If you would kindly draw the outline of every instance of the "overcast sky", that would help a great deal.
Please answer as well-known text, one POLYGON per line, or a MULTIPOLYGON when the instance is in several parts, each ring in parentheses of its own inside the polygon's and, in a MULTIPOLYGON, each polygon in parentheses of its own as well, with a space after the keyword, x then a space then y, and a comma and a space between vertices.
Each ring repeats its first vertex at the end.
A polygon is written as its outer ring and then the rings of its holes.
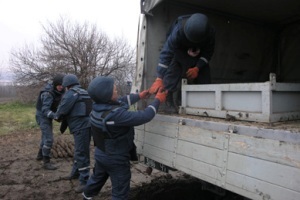
POLYGON ((82 22, 86 21, 91 24, 96 24, 98 28, 105 32, 109 37, 124 37, 130 44, 135 45, 137 36, 138 21, 140 10, 140 0, 0 0, 0 68, 5 68, 8 62, 9 54, 12 48, 20 48, 27 44, 36 44, 43 32, 41 26, 47 24, 47 21, 56 22, 60 16, 65 16, 72 21, 82 22))

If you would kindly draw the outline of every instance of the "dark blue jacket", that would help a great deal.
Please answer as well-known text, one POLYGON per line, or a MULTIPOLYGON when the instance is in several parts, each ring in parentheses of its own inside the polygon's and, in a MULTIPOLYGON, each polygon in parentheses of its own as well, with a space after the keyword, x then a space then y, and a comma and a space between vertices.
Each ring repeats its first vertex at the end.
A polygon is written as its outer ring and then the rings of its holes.
POLYGON ((92 104, 92 102, 86 90, 82 89, 80 85, 75 85, 66 92, 63 97, 55 114, 55 118, 58 119, 62 119, 67 120, 67 123, 69 127, 71 133, 75 133, 74 132, 85 128, 89 128, 90 126, 89 119, 89 115, 91 110, 92 104))
POLYGON ((95 134, 100 134, 104 141, 103 145, 105 150, 102 149, 106 154, 113 155, 129 156, 129 151, 133 148, 134 132, 134 126, 141 125, 148 122, 153 119, 160 104, 158 99, 155 99, 148 107, 143 110, 137 111, 130 111, 129 109, 132 104, 136 103, 140 99, 138 94, 130 94, 119 99, 118 102, 113 102, 105 104, 93 104, 93 110, 90 116, 93 137, 95 138, 95 134), (103 119, 103 116, 105 113, 107 114, 103 119))
MULTIPOLYGON (((215 32, 214 28, 210 27, 209 29, 209 33, 207 37, 203 42, 199 43, 195 43, 188 41, 184 33, 184 25, 186 21, 191 15, 182 16, 178 17, 176 21, 172 25, 169 30, 167 34, 167 39, 160 53, 159 62, 157 69, 157 76, 161 78, 164 77, 171 62, 174 56, 180 54, 187 54, 188 49, 192 48, 196 49, 200 49, 200 53, 197 58, 198 60, 196 65, 199 69, 207 65, 211 58, 214 52, 215 40, 215 32)), ((177 56, 176 60, 177 58, 180 62, 180 56, 177 56)), ((182 58, 187 59, 183 55, 182 58)))
POLYGON ((61 99, 64 91, 60 92, 54 89, 53 85, 51 84, 47 84, 45 87, 40 93, 37 100, 36 107, 36 115, 42 117, 53 119, 58 106, 61 99))

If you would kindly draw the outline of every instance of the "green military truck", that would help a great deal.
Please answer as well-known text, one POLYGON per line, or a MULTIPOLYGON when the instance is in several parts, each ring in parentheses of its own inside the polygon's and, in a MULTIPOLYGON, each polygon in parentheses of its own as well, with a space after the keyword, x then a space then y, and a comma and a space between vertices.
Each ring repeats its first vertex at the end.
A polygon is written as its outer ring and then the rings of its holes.
MULTIPOLYGON (((250 199, 261 200, 300 200, 300 37, 300 0, 294 0, 252 0, 245 1, 225 0, 141 0, 141 10, 137 48, 137 75, 133 83, 132 92, 137 92, 150 87, 156 78, 156 67, 158 63, 159 54, 166 38, 166 33, 171 24, 178 16, 200 12, 206 14, 216 30, 216 40, 214 53, 210 63, 212 79, 212 84, 200 85, 189 85, 183 78, 181 89, 181 102, 179 114, 171 115, 160 113, 150 122, 136 128, 135 141, 137 145, 140 159, 148 165, 166 172, 170 170, 178 170, 200 179, 213 191, 230 191, 250 199)), ((141 102, 139 108, 146 106, 148 102, 141 102)))

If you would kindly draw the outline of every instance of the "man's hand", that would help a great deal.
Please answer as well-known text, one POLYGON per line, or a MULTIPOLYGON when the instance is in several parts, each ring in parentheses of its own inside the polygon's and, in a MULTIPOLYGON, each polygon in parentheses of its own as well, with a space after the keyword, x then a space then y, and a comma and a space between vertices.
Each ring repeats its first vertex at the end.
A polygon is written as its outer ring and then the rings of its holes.
POLYGON ((155 82, 153 83, 149 90, 149 93, 152 94, 156 94, 158 92, 159 88, 164 87, 163 84, 163 80, 160 78, 156 78, 155 82))
POLYGON ((66 130, 68 126, 68 124, 66 120, 62 120, 60 127, 60 131, 62 135, 66 130))
POLYGON ((149 98, 151 94, 150 95, 149 90, 145 90, 139 93, 139 95, 140 99, 144 99, 149 98))
POLYGON ((162 103, 166 101, 167 93, 169 92, 165 91, 162 87, 160 88, 159 88, 157 93, 155 97, 157 99, 161 102, 159 103, 162 103))
POLYGON ((63 121, 63 116, 58 117, 58 116, 55 112, 53 119, 58 122, 59 122, 59 123, 63 121))
POLYGON ((190 67, 186 73, 187 78, 190 79, 195 79, 198 75, 199 69, 196 65, 196 67, 191 68, 190 67))
POLYGON ((59 123, 61 123, 61 120, 59 119, 54 118, 55 121, 59 123))

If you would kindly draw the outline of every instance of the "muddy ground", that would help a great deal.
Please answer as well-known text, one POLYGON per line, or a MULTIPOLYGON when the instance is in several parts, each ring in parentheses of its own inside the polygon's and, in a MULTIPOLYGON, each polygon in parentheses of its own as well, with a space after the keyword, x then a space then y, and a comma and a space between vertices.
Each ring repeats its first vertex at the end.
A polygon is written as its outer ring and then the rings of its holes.
MULTIPOLYGON (((78 185, 78 180, 67 181, 61 179, 61 177, 69 174, 72 164, 72 157, 52 159, 51 161, 57 166, 59 167, 58 170, 52 171, 44 170, 42 167, 42 162, 35 160, 40 139, 40 134, 38 131, 34 132, 15 133, 8 135, 0 136, 0 145, 1 149, 0 154, 0 199, 10 200, 31 199, 37 200, 41 199, 45 200, 52 199, 58 200, 75 199, 82 199, 81 194, 74 193, 74 188, 78 185)), ((151 176, 146 171, 147 167, 141 163, 132 164, 132 176, 131 185, 132 191, 129 199, 151 199, 151 195, 153 195, 158 192, 157 185, 161 189, 165 179, 166 180, 171 183, 175 177, 182 176, 166 174, 153 169, 151 176), (152 192, 151 188, 155 190, 154 194, 146 195, 146 190, 150 190, 152 192)), ((109 180, 99 195, 95 199, 110 199, 110 183, 109 180)), ((55 139, 73 140, 72 136, 68 133, 63 135, 57 135, 55 139)), ((93 148, 91 145, 91 153, 93 153, 93 148)), ((93 155, 91 158, 93 165, 93 155)))
MULTIPOLYGON (((42 162, 35 160, 40 139, 40 133, 38 132, 32 132, 16 133, 9 135, 0 136, 0 159, 0 199, 12 200, 29 199, 44 199, 42 200, 53 199, 57 200, 64 199, 82 199, 81 194, 74 193, 74 188, 78 185, 78 180, 67 181, 65 180, 61 180, 61 177, 69 174, 72 164, 72 157, 66 158, 59 158, 50 160, 58 167, 58 170, 52 171, 44 170, 42 167, 42 162)), ((133 176, 131 185, 134 187, 138 187, 144 183, 149 182, 156 177, 161 175, 161 172, 155 171, 150 177, 146 172, 146 166, 139 164, 132 164, 132 176, 133 176)), ((108 182, 103 189, 100 194, 96 199, 110 199, 110 182, 108 182)), ((72 140, 71 134, 57 135, 56 138, 72 140)), ((91 159, 93 162, 93 156, 91 155, 91 159)), ((91 145, 91 154, 93 149, 91 145)))
MULTIPOLYGON (((35 161, 40 139, 40 134, 38 130, 29 132, 15 133, 8 135, 0 136, 0 199, 7 200, 51 200, 67 200, 82 199, 81 194, 75 193, 74 189, 78 184, 78 180, 67 181, 60 178, 69 174, 72 166, 72 157, 52 159, 51 161, 60 168, 54 171, 50 171, 42 169, 42 161, 35 161)), ((200 181, 177 171, 173 171, 167 174, 154 169, 150 176, 147 172, 147 166, 142 163, 132 163, 132 169, 131 190, 129 200, 177 200, 181 199, 190 200, 203 199, 207 200, 222 199, 237 199, 229 194, 220 198, 206 191, 201 191, 202 186, 200 181)), ((109 180, 98 196, 92 199, 99 200, 104 200, 111 199, 110 193, 111 189, 110 181, 109 180)), ((56 139, 73 140, 72 135, 67 134, 55 135, 56 139)), ((93 147, 91 144, 91 162, 93 167, 93 147)))

